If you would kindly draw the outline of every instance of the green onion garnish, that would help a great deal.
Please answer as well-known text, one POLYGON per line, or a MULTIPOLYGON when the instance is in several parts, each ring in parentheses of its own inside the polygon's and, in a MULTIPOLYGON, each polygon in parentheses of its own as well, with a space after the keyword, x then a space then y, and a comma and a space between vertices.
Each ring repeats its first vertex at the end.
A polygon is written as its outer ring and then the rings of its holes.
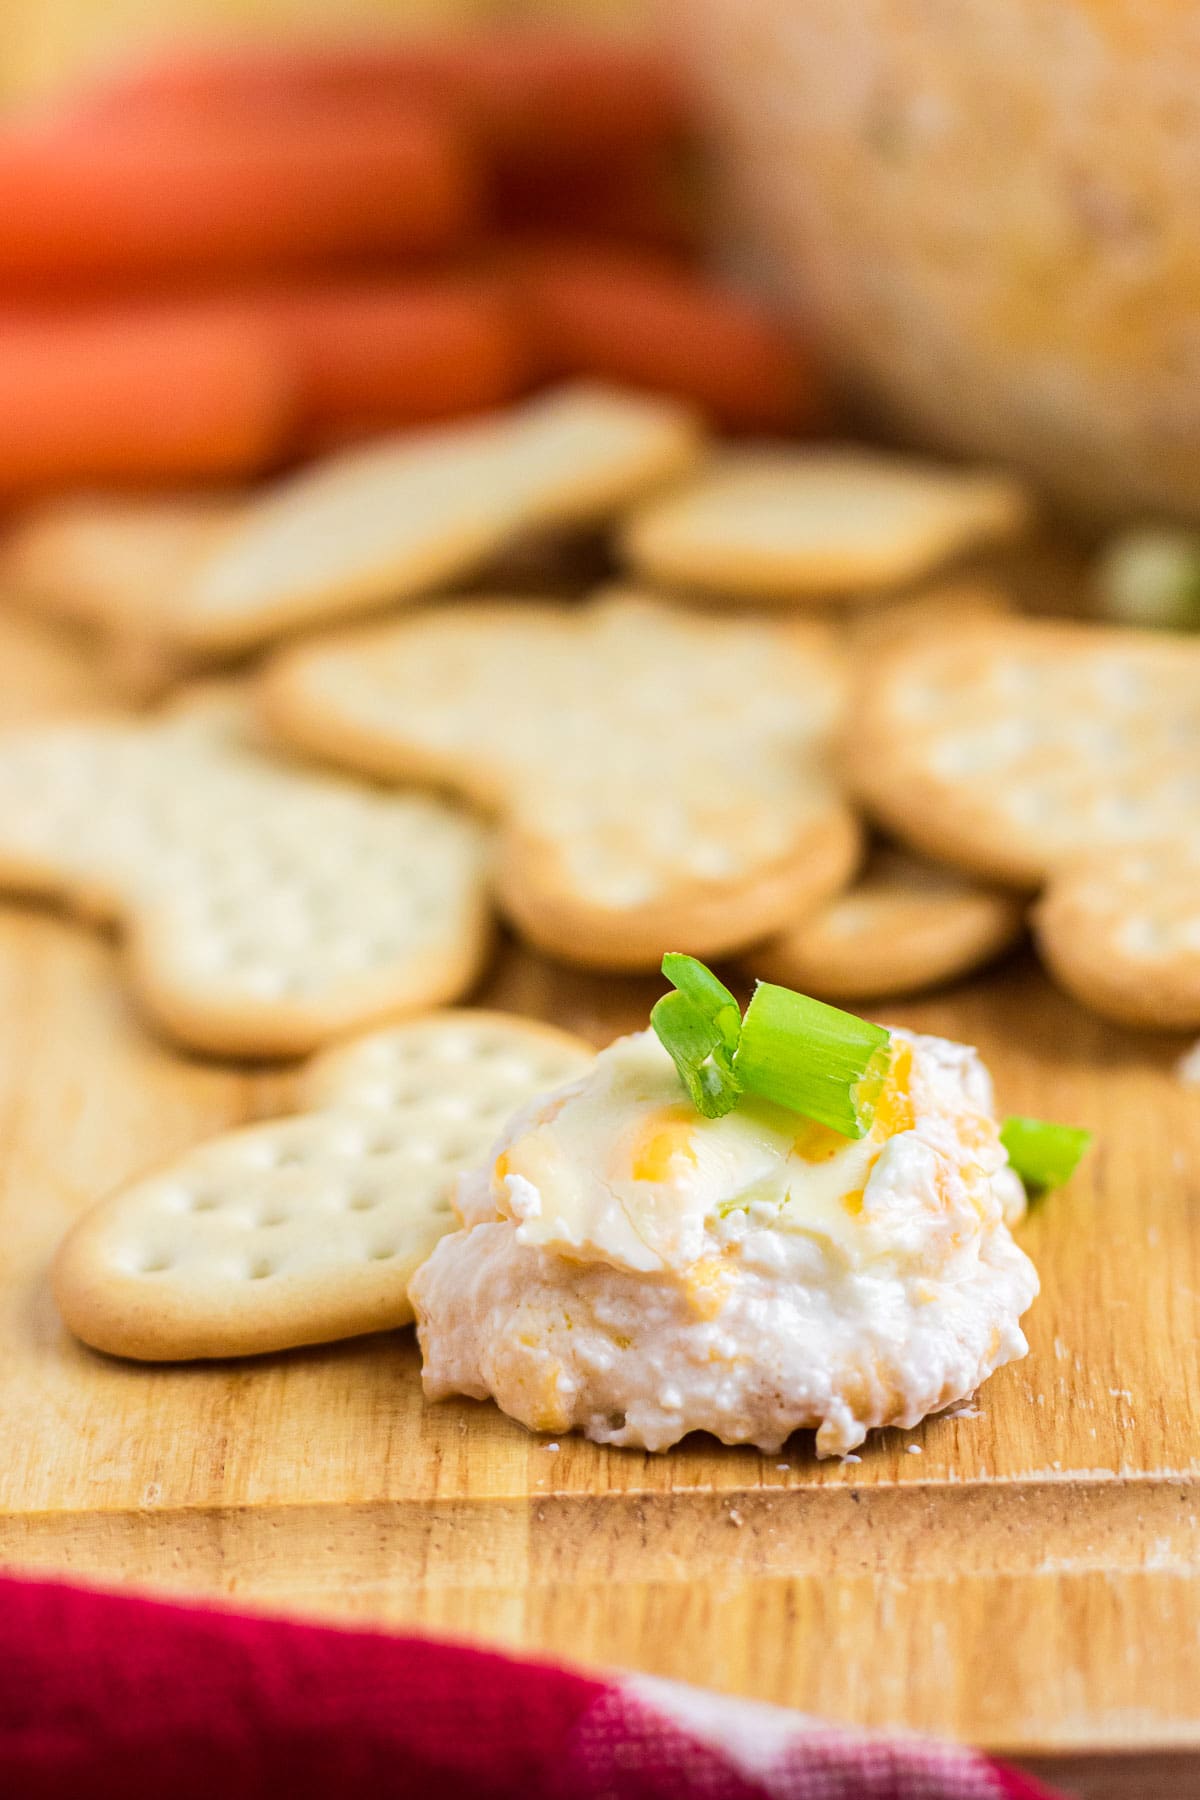
POLYGON ((1092 1142, 1092 1135, 1089 1131, 1021 1116, 1008 1116, 1001 1125, 1000 1140, 1008 1155, 1010 1164, 1029 1192, 1036 1195, 1065 1184, 1092 1142))
POLYGON ((744 1088, 856 1140, 871 1129, 876 1104, 891 1063, 890 1035, 885 1029, 819 1001, 772 983, 758 983, 744 1019, 733 1070, 744 1088))
POLYGON ((706 1117, 721 1117, 733 1108, 745 1089, 826 1125, 848 1137, 861 1138, 871 1127, 876 1102, 890 1065, 890 1035, 882 1028, 782 987, 760 982, 742 1021, 735 997, 704 965, 690 957, 674 952, 663 958, 663 971, 677 991, 663 997, 652 1010, 651 1024, 669 1052, 695 1106, 706 1117))
POLYGON ((677 990, 699 1011, 709 1018, 719 1033, 722 1044, 731 1056, 736 1052, 741 1028, 741 1012, 736 998, 704 964, 684 953, 667 953, 662 960, 662 972, 677 990))
MULTIPOLYGON (((742 1019, 735 997, 704 964, 685 954, 667 953, 661 967, 674 988, 651 1009, 651 1024, 670 1055, 697 1111, 712 1119, 729 1113, 745 1090, 814 1120, 851 1139, 863 1138, 872 1127, 877 1102, 891 1067, 891 1037, 884 1028, 776 984, 759 982, 742 1019)), ((999 1134, 1012 1167, 1032 1195, 1066 1184, 1093 1140, 1089 1131, 1020 1116, 1009 1116, 999 1134)))
POLYGON ((1110 542, 1097 563, 1095 581, 1102 612, 1120 623, 1180 630, 1200 630, 1200 533, 1182 528, 1149 526, 1124 532, 1110 542))
POLYGON ((670 1055, 695 1107, 704 1117, 722 1117, 734 1107, 743 1089, 732 1068, 741 1028, 740 1011, 735 997, 702 963, 680 953, 668 953, 663 960, 663 971, 677 990, 661 998, 651 1011, 651 1024, 670 1055))

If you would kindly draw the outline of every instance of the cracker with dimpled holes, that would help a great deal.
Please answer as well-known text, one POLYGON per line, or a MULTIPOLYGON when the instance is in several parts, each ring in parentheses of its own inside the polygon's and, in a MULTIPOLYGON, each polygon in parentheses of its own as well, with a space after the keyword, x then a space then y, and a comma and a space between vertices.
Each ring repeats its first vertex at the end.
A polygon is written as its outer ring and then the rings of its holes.
POLYGON ((384 440, 344 452, 288 477, 247 508, 240 525, 177 591, 162 620, 174 646, 192 656, 223 656, 252 649, 297 628, 424 595, 469 576, 525 533, 594 525, 690 469, 703 451, 703 434, 696 414, 675 402, 579 383, 544 394, 506 413, 384 440))
POLYGON ((649 500, 628 518, 621 537, 625 558, 636 579, 662 586, 778 603, 851 599, 919 579, 966 552, 1018 535, 1031 519, 1028 491, 1008 476, 847 447, 735 451, 662 498, 649 500))
POLYGON ((1034 913, 1035 933, 1045 961, 1060 984, 1085 1004, 1115 1021, 1136 1027, 1193 1030, 1200 1026, 1200 806, 1196 807, 1188 828, 1167 841, 1134 847, 1070 865, 1059 873, 1034 913))
POLYGON ((1195 900, 1189 870, 1200 807, 1200 642, 1193 638, 1079 624, 1026 622, 969 625, 949 640, 924 638, 895 647, 869 672, 846 744, 845 766, 853 787, 877 817, 910 845, 986 878, 1046 891, 1034 927, 1051 967, 1078 998, 1098 1011, 1145 1025, 1188 1027, 1200 1022, 1200 998, 1195 983, 1195 900))
POLYGON ((239 516, 244 501, 232 496, 182 493, 141 497, 84 493, 57 497, 37 506, 17 522, 0 547, 0 591, 31 609, 98 633, 109 672, 122 690, 137 698, 160 690, 182 672, 179 659, 164 645, 162 615, 194 567, 213 552, 239 516))
POLYGON ((873 854, 859 880, 810 915, 747 954, 744 960, 750 974, 827 999, 845 1001, 910 994, 953 980, 984 964, 1010 945, 1021 931, 1025 909, 1017 897, 971 880, 953 871, 882 846, 873 854))
POLYGON ((508 1118, 531 1099, 583 1073, 593 1054, 586 1042, 551 1027, 496 1013, 462 1011, 430 1014, 323 1053, 304 1074, 296 1116, 224 1133, 95 1205, 78 1220, 61 1245, 54 1267, 54 1294, 69 1329, 94 1348, 140 1360, 177 1360, 255 1354, 402 1326, 412 1320, 407 1283, 441 1236, 456 1225, 451 1206, 458 1174, 480 1160, 508 1118))
POLYGON ((494 877, 502 910, 531 942, 566 961, 613 969, 655 968, 667 948, 714 955, 742 948, 794 919, 845 884, 858 860, 859 829, 827 766, 828 745, 844 704, 844 675, 833 635, 814 621, 721 620, 619 593, 570 608, 523 601, 463 602, 286 651, 264 672, 262 694, 267 721, 286 741, 352 769, 388 779, 420 779, 445 785, 501 816, 494 877))
POLYGON ((256 746, 242 701, 231 691, 203 690, 168 712, 149 718, 110 717, 22 729, 0 736, 0 889, 63 899, 83 916, 122 925, 131 987, 148 1014, 183 1044, 210 1052, 252 1056, 297 1055, 368 1024, 458 997, 478 975, 489 937, 484 832, 476 820, 431 795, 374 791, 283 761, 256 746))

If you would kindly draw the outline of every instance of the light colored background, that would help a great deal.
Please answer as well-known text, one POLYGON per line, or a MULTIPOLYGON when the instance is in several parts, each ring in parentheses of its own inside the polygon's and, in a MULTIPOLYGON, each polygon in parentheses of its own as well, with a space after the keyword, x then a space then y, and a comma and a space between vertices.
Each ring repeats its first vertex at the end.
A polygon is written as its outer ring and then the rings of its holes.
POLYGON ((37 99, 85 76, 90 70, 170 41, 237 36, 256 38, 353 32, 417 30, 507 18, 533 18, 562 25, 574 20, 613 30, 636 29, 646 16, 647 0, 0 0, 0 96, 12 100, 37 99))

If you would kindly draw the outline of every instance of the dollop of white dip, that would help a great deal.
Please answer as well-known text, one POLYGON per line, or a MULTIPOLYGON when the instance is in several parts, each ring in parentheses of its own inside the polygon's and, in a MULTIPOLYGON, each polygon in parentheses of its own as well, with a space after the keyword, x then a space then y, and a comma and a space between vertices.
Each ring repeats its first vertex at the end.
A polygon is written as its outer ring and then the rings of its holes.
POLYGON ((488 1396, 531 1429, 559 1434, 573 1428, 600 1442, 663 1450, 694 1429, 774 1452, 796 1428, 816 1427, 818 1454, 848 1454, 878 1425, 904 1426, 971 1394, 994 1369, 1028 1351, 1018 1320, 1038 1291, 1037 1273, 1008 1230, 1024 1213, 1024 1193, 1000 1145, 989 1076, 972 1048, 895 1031, 893 1068, 869 1136, 854 1142, 771 1103, 746 1097, 721 1120, 698 1116, 654 1032, 622 1038, 602 1053, 586 1076, 526 1108, 511 1121, 485 1167, 462 1177, 457 1203, 464 1228, 442 1239, 411 1285, 428 1397, 488 1396))

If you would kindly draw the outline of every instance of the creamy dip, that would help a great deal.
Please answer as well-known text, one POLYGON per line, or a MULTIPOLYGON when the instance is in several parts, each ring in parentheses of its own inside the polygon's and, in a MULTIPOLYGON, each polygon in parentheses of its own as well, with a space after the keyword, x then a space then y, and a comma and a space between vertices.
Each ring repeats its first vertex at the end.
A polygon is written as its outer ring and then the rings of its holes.
POLYGON ((694 1429, 775 1451, 797 1427, 816 1427, 818 1454, 848 1453, 877 1425, 905 1425, 970 1394, 993 1369, 1027 1352, 1018 1320, 1038 1291, 1036 1272, 1009 1232, 1024 1211, 1024 1195, 998 1139, 989 1076, 973 1050, 941 1039, 894 1032, 894 1068, 869 1136, 854 1142, 769 1102, 748 1098, 722 1119, 703 1119, 692 1108, 656 1035, 646 1030, 604 1050, 586 1076, 531 1105, 513 1119, 486 1165, 462 1178, 458 1202, 463 1228, 443 1239, 412 1282, 427 1397, 488 1396, 531 1429, 559 1433, 574 1428, 601 1442, 663 1450, 694 1429))

